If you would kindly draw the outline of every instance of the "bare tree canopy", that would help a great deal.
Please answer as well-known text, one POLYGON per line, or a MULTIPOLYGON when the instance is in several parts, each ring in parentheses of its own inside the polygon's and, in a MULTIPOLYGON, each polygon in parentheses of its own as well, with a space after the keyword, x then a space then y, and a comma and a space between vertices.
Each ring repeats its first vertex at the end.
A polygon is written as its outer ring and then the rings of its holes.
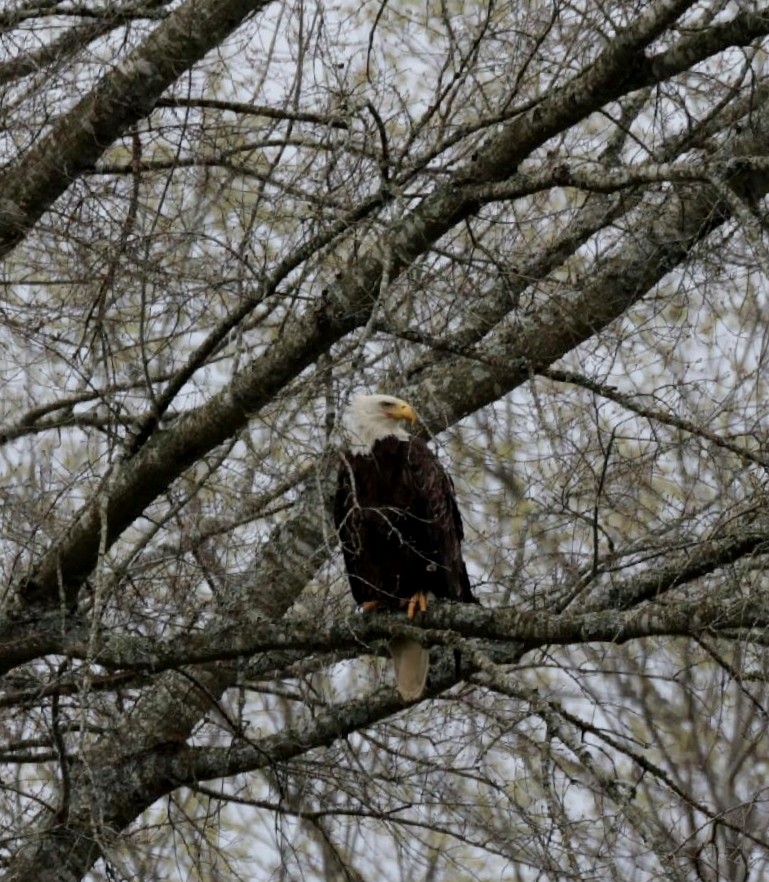
POLYGON ((769 354, 769 10, 753 2, 376 2, 327 4, 260 0, 11 0, 0 12, 0 456, 2 742, 0 880, 465 880, 760 880, 769 872, 766 630, 769 626, 766 365, 769 354), (478 606, 436 602, 413 623, 397 613, 356 615, 329 513, 347 402, 357 392, 388 392, 409 401, 454 483, 465 526, 465 554, 478 606), (393 635, 419 641, 432 652, 427 695, 409 705, 394 690, 386 645, 393 635))

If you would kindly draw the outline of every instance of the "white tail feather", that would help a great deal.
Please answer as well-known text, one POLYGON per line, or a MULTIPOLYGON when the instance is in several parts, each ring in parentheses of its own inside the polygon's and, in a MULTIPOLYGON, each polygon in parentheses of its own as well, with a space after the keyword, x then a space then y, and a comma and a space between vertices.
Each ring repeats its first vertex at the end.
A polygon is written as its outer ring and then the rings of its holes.
POLYGON ((419 642, 406 638, 393 638, 389 645, 394 664, 397 689, 405 701, 411 701, 419 699, 424 694, 429 667, 429 651, 421 646, 419 642))

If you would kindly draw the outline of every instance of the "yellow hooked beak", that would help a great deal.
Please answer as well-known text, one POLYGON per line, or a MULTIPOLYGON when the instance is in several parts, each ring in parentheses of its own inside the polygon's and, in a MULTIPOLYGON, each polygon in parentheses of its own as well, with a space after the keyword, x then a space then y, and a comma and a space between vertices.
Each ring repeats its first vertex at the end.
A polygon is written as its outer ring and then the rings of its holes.
POLYGON ((407 402, 398 400, 399 401, 387 410, 387 416, 392 419, 407 420, 413 424, 417 423, 418 419, 417 413, 415 411, 407 402))

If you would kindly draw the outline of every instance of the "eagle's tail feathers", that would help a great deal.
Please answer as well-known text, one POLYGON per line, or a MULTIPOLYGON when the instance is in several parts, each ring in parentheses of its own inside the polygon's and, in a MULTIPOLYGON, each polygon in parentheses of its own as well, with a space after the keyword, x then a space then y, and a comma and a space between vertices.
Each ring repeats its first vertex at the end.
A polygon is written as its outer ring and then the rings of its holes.
POLYGON ((429 667, 429 651, 416 641, 408 638, 396 638, 391 639, 389 646, 393 658, 397 688, 403 699, 407 701, 413 701, 421 698, 425 690, 429 667))

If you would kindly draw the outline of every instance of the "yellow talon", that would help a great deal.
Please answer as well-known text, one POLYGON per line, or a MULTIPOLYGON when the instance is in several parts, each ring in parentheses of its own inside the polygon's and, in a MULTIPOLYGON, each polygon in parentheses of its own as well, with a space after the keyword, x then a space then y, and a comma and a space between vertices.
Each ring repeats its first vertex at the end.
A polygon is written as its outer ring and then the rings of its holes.
POLYGON ((407 615, 408 619, 413 620, 416 614, 417 608, 422 612, 426 612, 428 608, 428 604, 427 595, 423 592, 417 592, 408 600, 407 615))

